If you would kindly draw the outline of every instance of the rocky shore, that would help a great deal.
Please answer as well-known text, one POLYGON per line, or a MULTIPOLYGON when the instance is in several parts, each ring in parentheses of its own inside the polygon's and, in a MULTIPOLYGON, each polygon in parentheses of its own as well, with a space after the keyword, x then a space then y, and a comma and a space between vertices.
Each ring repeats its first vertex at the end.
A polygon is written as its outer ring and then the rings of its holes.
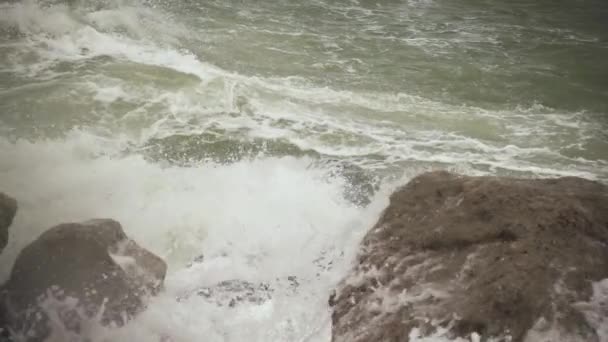
MULTIPOLYGON (((62 224, 49 229, 21 251, 12 267, 9 280, 0 287, 0 318, 1 340, 40 341, 48 339, 54 341, 80 340, 88 335, 87 328, 96 324, 120 326, 145 308, 145 298, 155 294, 161 289, 167 266, 163 260, 139 246, 125 234, 118 222, 108 219, 97 219, 84 222, 62 224)), ((0 240, 2 248, 6 245, 8 230, 17 209, 17 201, 0 193, 0 240)))
MULTIPOLYGON (((579 178, 539 179, 519 179, 492 177, 469 177, 440 171, 420 175, 393 193, 388 206, 360 244, 359 254, 351 271, 337 286, 329 301, 332 312, 332 342, 413 341, 429 336, 476 341, 607 341, 608 293, 608 188, 603 184, 579 178)), ((96 219, 83 222, 61 224, 47 230, 18 254, 7 282, 0 286, 0 341, 80 340, 92 325, 121 326, 146 308, 146 299, 162 290, 167 266, 162 259, 141 247, 127 236, 118 222, 110 219, 96 219)), ((267 284, 256 284, 236 279, 223 281, 214 286, 201 288, 177 298, 177 303, 195 294, 221 306, 233 307, 242 303, 262 303, 272 299, 273 289, 267 284)), ((17 202, 0 192, 0 250, 7 245, 10 226, 17 211, 17 202)), ((299 280, 289 276, 290 288, 297 292, 299 280)), ((201 255, 193 264, 204 262, 201 255)))
POLYGON ((8 230, 13 220, 17 210, 17 204, 16 200, 0 192, 0 251, 1 253, 8 241, 9 230, 8 230))
POLYGON ((573 177, 554 179, 527 180, 491 177, 467 177, 444 172, 434 172, 419 175, 391 196, 389 205, 361 243, 359 256, 353 269, 339 285, 329 301, 333 311, 333 342, 407 341, 426 336, 440 336, 487 341, 489 337, 501 341, 607 341, 599 326, 601 319, 591 309, 608 303, 592 303, 600 281, 608 277, 608 188, 600 183, 573 177))

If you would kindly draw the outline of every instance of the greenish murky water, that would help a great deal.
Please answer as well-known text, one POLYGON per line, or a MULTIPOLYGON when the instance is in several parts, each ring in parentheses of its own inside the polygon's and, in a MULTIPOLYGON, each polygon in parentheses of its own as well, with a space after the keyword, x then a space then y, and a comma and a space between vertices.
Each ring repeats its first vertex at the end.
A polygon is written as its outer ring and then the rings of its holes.
POLYGON ((208 279, 243 278, 265 281, 294 273, 302 279, 303 292, 253 313, 241 311, 232 324, 224 321, 225 309, 207 308, 200 314, 200 304, 158 304, 144 320, 128 329, 106 332, 116 340, 171 334, 176 342, 198 340, 197 327, 204 327, 213 341, 302 341, 314 330, 312 340, 327 341, 326 293, 341 274, 356 246, 357 236, 373 223, 392 189, 420 171, 443 168, 469 174, 491 174, 530 177, 579 176, 608 181, 608 4, 604 1, 562 1, 430 0, 390 1, 344 0, 208 1, 111 0, 23 1, 0 2, 0 189, 18 197, 21 207, 7 252, 2 257, 4 277, 17 251, 53 223, 103 216, 120 219, 128 233, 171 263, 167 299, 208 279), (191 275, 182 266, 202 251, 212 256, 209 267, 191 275), (328 255, 338 268, 320 276, 311 261, 328 255), (166 330, 157 327, 162 311, 170 317, 166 330))

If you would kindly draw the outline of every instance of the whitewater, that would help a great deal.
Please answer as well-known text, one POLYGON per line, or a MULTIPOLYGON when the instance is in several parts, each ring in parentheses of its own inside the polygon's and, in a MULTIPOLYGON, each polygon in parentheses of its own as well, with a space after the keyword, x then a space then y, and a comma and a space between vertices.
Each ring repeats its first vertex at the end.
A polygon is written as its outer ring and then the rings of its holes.
POLYGON ((433 0, 377 3, 363 0, 298 2, 286 0, 249 3, 237 1, 76 0, 70 1, 28 0, 0 2, 0 188, 20 202, 8 246, 0 257, 0 282, 6 280, 18 252, 46 229, 58 223, 106 217, 120 221, 128 235, 169 264, 164 293, 148 302, 148 309, 124 327, 102 327, 92 322, 88 328, 94 341, 330 341, 331 331, 328 295, 350 267, 363 234, 376 222, 392 191, 423 170, 446 169, 472 175, 511 175, 525 177, 579 176, 604 182, 608 180, 608 31, 600 18, 606 6, 574 12, 542 3, 530 7, 524 19, 515 7, 490 1, 484 5, 433 0), (273 288, 271 300, 230 306, 191 294, 203 287, 235 279, 273 288))

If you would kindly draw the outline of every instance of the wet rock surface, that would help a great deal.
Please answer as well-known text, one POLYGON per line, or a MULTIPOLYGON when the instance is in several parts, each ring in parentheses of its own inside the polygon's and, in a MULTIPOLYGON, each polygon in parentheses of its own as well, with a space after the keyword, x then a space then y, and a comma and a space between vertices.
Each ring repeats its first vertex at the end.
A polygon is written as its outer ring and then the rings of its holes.
POLYGON ((14 337, 27 341, 39 341, 51 336, 61 339, 71 336, 86 336, 86 321, 91 320, 107 325, 120 325, 144 308, 144 299, 160 290, 166 271, 166 265, 163 260, 139 246, 127 237, 119 223, 108 218, 77 223, 62 224, 50 229, 21 251, 12 269, 9 280, 2 287, 2 310, 5 316, 6 324, 14 337))
POLYGON ((202 297, 219 306, 234 307, 242 303, 261 304, 271 299, 273 291, 269 283, 254 283, 247 281, 235 279, 222 281, 212 286, 202 287, 190 294, 182 296, 177 298, 178 301, 183 301, 187 299, 193 294, 202 297))
MULTIPOLYGON (((176 301, 181 302, 186 301, 196 296, 203 298, 207 301, 221 307, 226 307, 233 308, 242 305, 261 305, 273 299, 273 295, 277 287, 290 293, 295 293, 300 285, 298 278, 294 276, 289 276, 285 278, 277 278, 273 281, 265 282, 255 282, 239 279, 229 279, 220 281, 209 286, 202 286, 177 296, 176 301)), ((193 259, 193 261, 186 266, 189 268, 202 264, 206 258, 202 254, 193 259)))
POLYGON ((370 199, 378 189, 379 181, 364 169, 354 164, 329 155, 324 155, 316 151, 304 149, 283 139, 270 139, 256 138, 243 140, 234 138, 220 138, 225 132, 215 132, 211 131, 203 134, 187 135, 176 135, 163 138, 157 138, 151 139, 143 151, 147 157, 154 161, 161 161, 177 165, 195 165, 203 161, 209 161, 220 164, 226 164, 238 162, 242 160, 253 160, 256 156, 277 157, 309 157, 311 161, 311 167, 323 166, 330 169, 328 176, 332 177, 341 178, 347 183, 344 190, 344 198, 356 205, 365 206, 370 203, 370 199))
POLYGON ((483 341, 492 336, 501 340, 524 341, 526 337, 539 336, 556 329, 562 332, 559 336, 571 336, 573 341, 600 341, 585 309, 593 293, 593 286, 608 276, 608 188, 600 183, 572 177, 556 179, 529 180, 491 177, 466 177, 444 172, 432 172, 418 176, 391 196, 390 203, 376 224, 363 239, 356 265, 349 275, 341 282, 329 301, 333 309, 333 326, 332 337, 334 342, 408 341, 414 336, 427 336, 443 331, 446 337, 467 337, 479 332, 483 341))
POLYGON ((17 211, 17 204, 16 200, 0 192, 0 252, 2 251, 8 242, 9 228, 17 211))

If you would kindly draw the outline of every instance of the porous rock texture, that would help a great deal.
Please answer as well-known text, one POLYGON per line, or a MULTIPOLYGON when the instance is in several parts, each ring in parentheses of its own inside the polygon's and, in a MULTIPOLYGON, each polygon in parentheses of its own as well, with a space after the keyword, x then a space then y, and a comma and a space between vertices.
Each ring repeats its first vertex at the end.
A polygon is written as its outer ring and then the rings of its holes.
POLYGON ((14 264, 9 279, 1 288, 0 317, 4 316, 5 324, 14 339, 22 341, 41 341, 52 336, 51 340, 87 340, 86 326, 91 322, 107 325, 121 325, 145 307, 145 298, 160 289, 166 273, 166 264, 162 259, 140 247, 126 236, 119 223, 109 219, 98 219, 79 223, 61 224, 48 230, 21 251, 14 264))
POLYGON ((330 297, 333 324, 332 337, 334 342, 408 341, 416 337, 442 333, 447 337, 468 337, 479 334, 483 340, 493 337, 500 341, 526 341, 556 330, 569 341, 600 341, 596 331, 585 318, 584 303, 591 298, 594 284, 608 277, 608 188, 600 183, 573 177, 554 179, 519 179, 495 177, 466 177, 442 171, 421 174, 391 195, 390 202, 377 223, 363 239, 355 266, 330 297))

